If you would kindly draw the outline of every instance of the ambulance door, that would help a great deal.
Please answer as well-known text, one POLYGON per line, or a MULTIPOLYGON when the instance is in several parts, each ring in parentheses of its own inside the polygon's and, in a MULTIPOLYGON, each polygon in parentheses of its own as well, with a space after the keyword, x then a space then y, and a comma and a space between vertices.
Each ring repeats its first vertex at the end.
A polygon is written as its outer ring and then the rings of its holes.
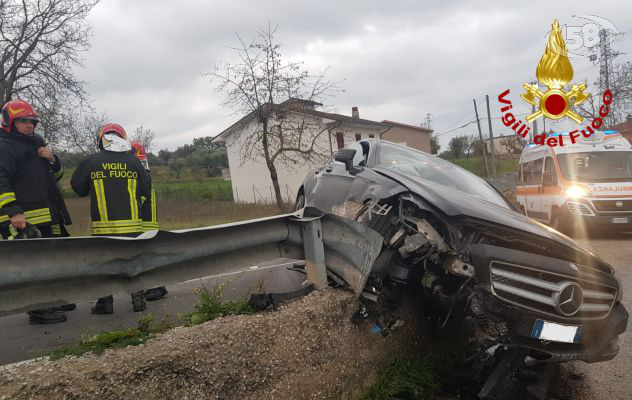
POLYGON ((542 181, 541 198, 541 211, 544 213, 543 218, 548 222, 551 218, 551 213, 552 207, 555 203, 556 196, 560 193, 560 189, 558 185, 557 173, 551 156, 547 156, 544 162, 544 168, 542 181))
POLYGON ((527 215, 533 218, 541 220, 545 220, 545 214, 542 210, 542 176, 544 161, 543 157, 538 159, 534 160, 527 163, 526 185, 527 193, 527 215))

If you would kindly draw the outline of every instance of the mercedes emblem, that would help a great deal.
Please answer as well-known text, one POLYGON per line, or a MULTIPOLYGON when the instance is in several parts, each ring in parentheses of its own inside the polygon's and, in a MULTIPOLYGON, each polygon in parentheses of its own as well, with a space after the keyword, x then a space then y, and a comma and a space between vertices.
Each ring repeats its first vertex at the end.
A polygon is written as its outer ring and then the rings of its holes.
POLYGON ((623 203, 622 201, 618 201, 615 203, 616 207, 621 208, 623 207, 623 203))
POLYGON ((554 295, 555 307, 558 312, 565 316, 572 316, 578 312, 582 304, 583 298, 583 292, 581 287, 577 283, 571 282, 566 282, 561 285, 559 290, 554 295))

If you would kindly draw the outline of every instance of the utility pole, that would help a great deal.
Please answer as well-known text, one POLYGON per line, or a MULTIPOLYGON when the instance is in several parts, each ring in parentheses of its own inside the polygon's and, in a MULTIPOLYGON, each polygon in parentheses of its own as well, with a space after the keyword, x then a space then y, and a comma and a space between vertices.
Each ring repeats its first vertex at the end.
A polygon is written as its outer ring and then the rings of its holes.
MULTIPOLYGON (((532 124, 532 130, 530 134, 530 142, 533 143, 534 138, 538 133, 538 128, 537 121, 535 118, 532 124)), ((532 113, 535 113, 535 105, 532 105, 532 113)))
POLYGON ((485 142, 484 142, 478 113, 477 108, 476 99, 473 99, 474 106, 475 110, 476 120, 478 129, 479 137, 481 143, 483 156, 485 165, 486 173, 487 178, 491 177, 490 176, 489 168, 487 160, 485 142))
MULTIPOLYGON (((537 119, 534 119, 532 125, 532 129, 530 133, 530 138, 529 142, 532 143, 533 143, 535 135, 539 134, 538 133, 537 129, 538 129, 537 123, 537 119)), ((535 113, 535 105, 532 105, 532 113, 535 113)), ((529 83, 533 84, 537 84, 537 81, 532 81, 529 83)))
POLYGON ((492 128, 492 124, 490 112, 489 100, 489 96, 487 94, 486 96, 486 100, 488 120, 489 132, 491 153, 492 173, 492 178, 496 178, 496 170, 495 151, 493 133, 492 128))
POLYGON ((432 129, 431 126, 432 119, 432 115, 431 113, 427 113, 425 121, 422 125, 427 129, 432 129))

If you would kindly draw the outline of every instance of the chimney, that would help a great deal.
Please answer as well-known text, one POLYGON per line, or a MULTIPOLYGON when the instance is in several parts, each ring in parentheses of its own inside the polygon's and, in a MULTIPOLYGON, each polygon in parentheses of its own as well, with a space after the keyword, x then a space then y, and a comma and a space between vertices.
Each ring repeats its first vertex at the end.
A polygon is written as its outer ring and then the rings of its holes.
POLYGON ((352 118, 357 119, 359 119, 359 111, 357 106, 353 106, 352 109, 352 118))

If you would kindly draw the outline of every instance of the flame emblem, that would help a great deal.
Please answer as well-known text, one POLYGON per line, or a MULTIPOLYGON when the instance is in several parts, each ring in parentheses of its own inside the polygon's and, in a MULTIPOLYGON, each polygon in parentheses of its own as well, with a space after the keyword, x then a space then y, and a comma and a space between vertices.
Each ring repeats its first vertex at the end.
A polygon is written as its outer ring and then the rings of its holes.
POLYGON ((537 83, 533 84, 525 83, 522 87, 527 91, 520 96, 525 101, 540 109, 526 117, 526 121, 531 122, 541 116, 555 120, 567 117, 578 123, 583 122, 583 117, 571 110, 571 99, 574 99, 574 106, 581 104, 588 98, 590 94, 582 92, 586 89, 586 84, 573 84, 567 93, 563 88, 573 79, 573 69, 568 57, 567 51, 559 23, 556 19, 552 25, 552 29, 547 40, 547 45, 544 54, 537 65, 536 72, 537 80, 548 88, 545 92, 541 91, 537 83))

